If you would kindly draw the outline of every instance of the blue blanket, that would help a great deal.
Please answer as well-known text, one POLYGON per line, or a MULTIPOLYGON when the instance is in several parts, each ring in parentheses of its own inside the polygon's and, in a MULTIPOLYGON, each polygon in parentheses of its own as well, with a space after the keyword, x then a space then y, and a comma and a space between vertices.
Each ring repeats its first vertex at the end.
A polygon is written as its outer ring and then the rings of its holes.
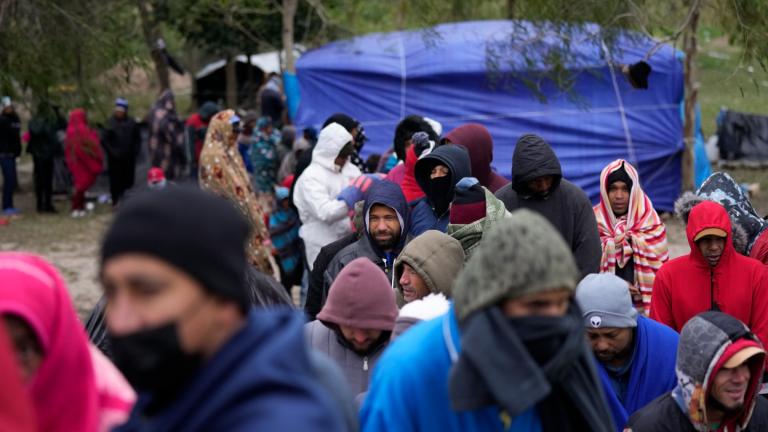
MULTIPOLYGON (((629 417, 636 411, 640 409, 659 396, 672 390, 676 384, 675 364, 678 340, 678 334, 671 328, 645 317, 639 316, 635 342, 635 346, 626 397, 622 404, 610 385, 605 385, 606 394, 618 431, 622 431, 629 417)), ((598 371, 604 384, 610 383, 610 378, 606 370, 601 363, 597 360, 598 371)))

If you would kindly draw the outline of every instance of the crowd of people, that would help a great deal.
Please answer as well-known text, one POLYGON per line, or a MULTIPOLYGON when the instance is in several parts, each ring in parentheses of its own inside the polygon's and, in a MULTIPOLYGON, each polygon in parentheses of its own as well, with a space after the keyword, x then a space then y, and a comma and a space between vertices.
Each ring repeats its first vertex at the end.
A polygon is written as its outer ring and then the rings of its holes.
MULTIPOLYGON (((366 140, 363 124, 345 113, 332 114, 318 132, 279 125, 280 117, 251 115, 206 104, 183 127, 169 91, 162 95, 149 115, 150 189, 130 192, 141 136, 124 100, 119 98, 108 130, 100 135, 90 129, 84 110, 71 111, 63 152, 74 178, 73 211, 81 212, 85 193, 101 170, 105 152, 116 213, 101 243, 99 281, 104 295, 84 326, 78 321, 61 275, 45 258, 21 252, 0 252, 0 372, 8 384, 0 394, 0 430, 158 431, 303 430, 332 431, 768 431, 768 403, 762 394, 768 334, 768 223, 758 215, 741 187, 726 173, 714 173, 697 192, 683 196, 675 206, 686 225, 690 253, 670 260, 664 223, 643 191, 641 175, 628 159, 607 163, 600 176, 600 201, 593 207, 584 191, 566 179, 556 152, 543 136, 524 134, 515 145, 510 182, 493 170, 493 137, 482 124, 463 124, 443 134, 440 123, 417 114, 406 117, 396 127, 391 151, 363 161, 360 153, 366 140), (198 187, 181 184, 182 177, 196 178, 198 187), (298 303, 291 295, 295 286, 301 287, 298 303)), ((49 180, 55 129, 41 120, 30 128, 36 182, 49 180)), ((0 161, 7 178, 21 143, 0 141, 0 161)), ((17 118, 5 109, 0 140, 19 131, 17 118)), ((50 211, 50 188, 41 184, 37 210, 50 211)))

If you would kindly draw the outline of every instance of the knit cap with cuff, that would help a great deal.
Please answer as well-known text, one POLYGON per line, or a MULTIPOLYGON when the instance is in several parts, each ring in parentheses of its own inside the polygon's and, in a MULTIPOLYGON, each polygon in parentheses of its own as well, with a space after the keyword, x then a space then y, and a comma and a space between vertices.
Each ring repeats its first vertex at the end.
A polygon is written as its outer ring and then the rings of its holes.
POLYGON ((454 301, 457 317, 461 323, 474 312, 499 304, 505 300, 519 298, 523 296, 563 289, 574 291, 579 279, 579 272, 571 251, 555 228, 541 215, 525 208, 512 213, 510 217, 502 220, 486 234, 454 284, 454 301))
POLYGON ((633 182, 626 170, 623 163, 620 168, 612 172, 607 176, 606 180, 608 188, 610 188, 610 185, 614 183, 619 181, 624 182, 629 190, 631 190, 633 186, 633 182))
POLYGON ((469 224, 479 220, 486 216, 486 211, 485 192, 477 179, 473 177, 465 177, 456 184, 453 201, 450 208, 449 223, 454 224, 469 224))
POLYGON ((112 258, 126 254, 140 254, 155 257, 179 269, 200 283, 204 290, 215 296, 231 300, 241 306, 244 311, 251 306, 244 279, 247 266, 245 244, 249 234, 249 225, 240 212, 224 199, 195 188, 178 187, 140 193, 129 199, 122 205, 104 238, 101 253, 101 267, 112 258))
POLYGON ((576 299, 582 310, 585 324, 588 329, 607 328, 632 328, 637 327, 637 311, 633 305, 627 282, 614 274, 610 273, 588 274, 579 284, 576 289, 576 299))

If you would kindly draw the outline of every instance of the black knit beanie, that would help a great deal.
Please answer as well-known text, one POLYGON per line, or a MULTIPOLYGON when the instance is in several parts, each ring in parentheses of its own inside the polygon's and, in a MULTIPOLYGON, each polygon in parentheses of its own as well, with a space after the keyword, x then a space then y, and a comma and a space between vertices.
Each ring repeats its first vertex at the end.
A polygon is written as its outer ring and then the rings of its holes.
POLYGON ((624 182, 629 190, 631 190, 633 186, 633 182, 625 169, 623 162, 621 167, 609 174, 606 180, 607 184, 607 188, 610 188, 610 185, 618 181, 624 182))
POLYGON ((244 281, 247 263, 244 246, 249 233, 249 224, 227 200, 195 188, 177 187, 143 192, 127 200, 118 212, 104 239, 101 252, 101 267, 110 259, 121 254, 132 253, 146 254, 159 258, 184 272, 200 283, 206 291, 216 296, 234 301, 245 311, 251 305, 244 281))

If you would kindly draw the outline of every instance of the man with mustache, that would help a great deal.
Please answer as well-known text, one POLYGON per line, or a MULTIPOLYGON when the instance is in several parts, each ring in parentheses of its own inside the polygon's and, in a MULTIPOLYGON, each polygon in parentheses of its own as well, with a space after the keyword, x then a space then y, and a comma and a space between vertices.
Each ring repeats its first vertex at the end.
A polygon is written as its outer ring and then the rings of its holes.
POLYGON ((696 316, 686 323, 680 335, 676 366, 678 384, 673 390, 656 399, 631 417, 624 432, 691 431, 768 431, 768 402, 758 394, 766 353, 757 337, 742 322, 722 312, 708 311, 696 316))
POLYGON ((614 420, 618 426, 623 427, 628 417, 659 396, 672 390, 676 386, 675 364, 678 341, 678 335, 675 331, 640 314, 633 306, 628 283, 612 273, 590 274, 581 281, 576 290, 576 299, 582 310, 588 340, 595 355, 598 372, 604 381, 610 383, 610 390, 605 393, 611 407, 614 420))
POLYGON ((744 322, 762 340, 768 340, 768 322, 765 318, 768 313, 768 269, 757 260, 738 254, 733 246, 731 221, 723 205, 710 201, 704 201, 693 207, 689 214, 686 232, 691 251, 689 255, 671 260, 662 266, 655 278, 651 303, 650 317, 679 331, 685 323, 695 315, 708 310, 722 311, 744 322))
POLYGON ((391 282, 393 277, 393 267, 395 259, 403 248, 406 239, 405 230, 408 225, 409 208, 401 189, 394 183, 387 181, 379 181, 370 187, 365 203, 363 214, 365 222, 365 234, 358 240, 340 251, 329 264, 324 277, 324 293, 327 293, 342 268, 355 259, 361 257, 367 258, 379 267, 387 276, 391 282))

